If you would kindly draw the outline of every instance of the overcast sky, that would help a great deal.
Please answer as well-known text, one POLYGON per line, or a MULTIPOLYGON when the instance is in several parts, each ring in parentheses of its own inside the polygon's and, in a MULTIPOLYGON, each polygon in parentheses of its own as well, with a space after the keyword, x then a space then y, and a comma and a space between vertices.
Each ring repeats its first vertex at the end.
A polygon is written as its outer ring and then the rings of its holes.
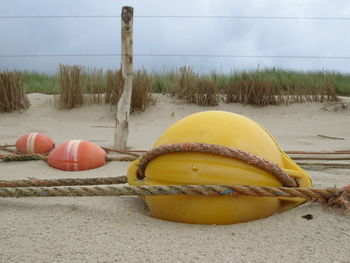
MULTIPOLYGON (((285 55, 290 56, 341 56, 350 57, 350 20, 309 20, 239 19, 157 18, 134 18, 134 54, 207 54, 275 56, 285 55)), ((63 15, 120 15, 122 6, 129 5, 134 7, 134 16, 150 15, 245 16, 282 16, 305 17, 350 17, 350 0, 344 0, 220 0, 178 0, 174 1, 158 0, 137 1, 105 0, 1 0, 0 16, 63 15)), ((120 53, 120 18, 67 18, 65 19, 0 19, 0 55, 43 54, 83 54, 120 53)), ((350 59, 312 59, 253 58, 177 57, 135 57, 135 69, 144 66, 147 70, 156 71, 183 65, 191 65, 198 71, 211 71, 228 72, 235 70, 271 67, 298 70, 322 70, 350 72, 350 59)), ((0 58, 0 69, 36 70, 40 72, 55 73, 59 64, 74 64, 115 69, 120 67, 120 57, 53 57, 31 58, 0 58)))

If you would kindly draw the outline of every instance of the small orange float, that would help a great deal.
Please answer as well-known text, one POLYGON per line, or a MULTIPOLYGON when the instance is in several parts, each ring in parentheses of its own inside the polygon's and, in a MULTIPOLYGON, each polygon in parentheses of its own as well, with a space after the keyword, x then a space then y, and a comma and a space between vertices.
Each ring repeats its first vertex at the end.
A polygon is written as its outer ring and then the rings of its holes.
POLYGON ((106 152, 99 146, 95 144, 88 141, 76 140, 72 140, 62 144, 58 147, 51 151, 48 157, 48 164, 53 167, 61 170, 70 171, 79 171, 93 169, 97 168, 105 164, 106 158, 106 152))
POLYGON ((49 152, 54 148, 55 144, 53 140, 49 137, 43 134, 39 133, 29 133, 20 137, 16 142, 16 147, 19 152, 26 154, 32 153, 41 154, 49 152))

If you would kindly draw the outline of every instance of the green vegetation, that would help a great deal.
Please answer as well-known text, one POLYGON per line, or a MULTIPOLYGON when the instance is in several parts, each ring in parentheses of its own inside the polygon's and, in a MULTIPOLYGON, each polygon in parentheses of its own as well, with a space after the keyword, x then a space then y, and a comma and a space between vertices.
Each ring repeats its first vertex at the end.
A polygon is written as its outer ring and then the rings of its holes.
MULTIPOLYGON (((329 81, 334 82, 337 95, 344 96, 350 96, 350 74, 343 74, 335 72, 305 72, 281 70, 274 70, 270 70, 233 72, 230 74, 220 74, 214 71, 209 74, 195 74, 196 77, 203 79, 214 79, 220 90, 224 90, 228 85, 238 81, 241 78, 258 77, 277 85, 283 83, 290 87, 295 86, 314 87, 322 84, 326 75, 329 81)), ((24 89, 28 93, 33 93, 58 94, 58 80, 57 75, 50 75, 33 72, 23 72, 22 75, 24 89)), ((172 94, 175 89, 177 79, 180 69, 173 69, 159 73, 148 74, 151 79, 151 92, 172 94)))
MULTIPOLYGON (((221 101, 228 103, 239 103, 256 105, 285 104, 310 101, 337 101, 339 96, 350 96, 350 74, 343 74, 335 72, 305 72, 269 69, 262 70, 240 71, 224 74, 213 71, 208 74, 200 74, 194 71, 192 67, 182 67, 172 69, 159 73, 148 73, 144 70, 140 71, 135 71, 132 104, 132 110, 142 110, 151 102, 150 93, 158 93, 169 94, 193 104, 215 106, 221 101)), ((120 71, 104 71, 95 68, 89 69, 78 66, 68 66, 60 65, 61 71, 56 75, 51 75, 29 72, 22 72, 23 87, 26 93, 35 93, 56 94, 60 95, 61 108, 74 107, 80 104, 99 103, 107 103, 116 104, 119 98, 121 78, 120 71), (70 101, 73 97, 73 93, 82 98, 80 103, 70 105, 70 101), (71 83, 77 83, 80 92, 75 92, 71 83), (80 74, 68 73, 75 68, 80 74), (67 72, 62 71, 65 66, 67 72)))
MULTIPOLYGON (((302 72, 270 69, 250 71, 239 71, 228 74, 223 74, 213 71, 208 74, 200 74, 194 71, 192 67, 179 67, 159 73, 149 73, 144 70, 139 70, 134 72, 133 88, 131 102, 131 111, 143 111, 152 101, 151 93, 161 93, 170 95, 191 103, 206 106, 216 106, 219 102, 248 104, 260 106, 307 102, 339 101, 338 96, 350 96, 350 74, 343 74, 336 72, 302 72)), ((8 112, 27 108, 29 104, 25 93, 40 93, 57 95, 56 106, 61 109, 75 108, 85 104, 116 104, 120 97, 124 85, 120 70, 109 70, 104 72, 100 69, 77 66, 60 65, 57 75, 50 75, 33 72, 0 72, 0 112, 8 112)))
POLYGON ((23 86, 27 94, 28 93, 36 93, 53 94, 57 94, 58 92, 58 79, 56 75, 50 75, 42 73, 33 72, 29 72, 25 71, 26 72, 22 72, 22 74, 23 86))
POLYGON ((336 87, 337 94, 341 96, 350 96, 350 74, 346 74, 334 73, 333 75, 336 87))

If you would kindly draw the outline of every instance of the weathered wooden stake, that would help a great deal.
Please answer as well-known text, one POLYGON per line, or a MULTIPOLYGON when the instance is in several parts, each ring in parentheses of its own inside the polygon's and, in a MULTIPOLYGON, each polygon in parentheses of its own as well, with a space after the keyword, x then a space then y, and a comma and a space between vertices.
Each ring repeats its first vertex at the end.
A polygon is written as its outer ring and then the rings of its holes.
POLYGON ((131 100, 133 77, 133 40, 132 36, 133 30, 133 8, 125 5, 122 9, 121 20, 121 61, 122 79, 121 83, 122 89, 122 93, 117 105, 117 114, 115 130, 114 141, 114 147, 120 150, 125 150, 127 145, 127 140, 129 129, 129 116, 131 100))

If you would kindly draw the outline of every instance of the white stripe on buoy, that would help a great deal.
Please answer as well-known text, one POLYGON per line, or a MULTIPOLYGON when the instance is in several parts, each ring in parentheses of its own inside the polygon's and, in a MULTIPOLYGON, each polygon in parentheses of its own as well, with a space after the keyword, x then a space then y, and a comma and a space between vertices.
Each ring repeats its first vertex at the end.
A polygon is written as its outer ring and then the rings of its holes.
POLYGON ((73 170, 76 171, 78 170, 78 151, 81 140, 70 140, 67 146, 66 153, 66 160, 68 161, 70 160, 74 163, 68 162, 67 161, 66 166, 67 170, 70 170, 71 166, 70 168, 71 164, 73 166, 73 170))
POLYGON ((30 133, 28 137, 27 136, 26 147, 26 152, 29 153, 33 153, 35 152, 35 148, 34 150, 36 135, 37 137, 38 133, 30 133))

